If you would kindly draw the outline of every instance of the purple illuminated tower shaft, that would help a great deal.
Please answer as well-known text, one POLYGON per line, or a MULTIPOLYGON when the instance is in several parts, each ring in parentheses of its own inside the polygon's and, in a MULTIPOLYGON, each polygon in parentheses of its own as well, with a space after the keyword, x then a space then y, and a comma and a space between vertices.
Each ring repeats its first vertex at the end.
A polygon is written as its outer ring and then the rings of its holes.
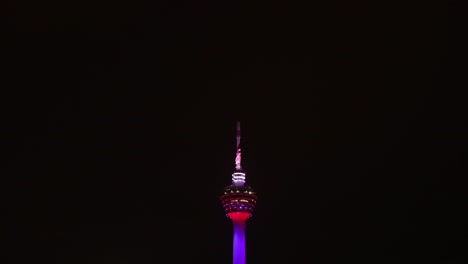
POLYGON ((245 244, 245 224, 243 223, 233 223, 233 264, 244 264, 246 263, 245 244))
POLYGON ((245 173, 242 168, 241 163, 240 134, 240 123, 238 122, 236 127, 237 133, 236 137, 237 141, 235 164, 235 170, 232 176, 232 184, 224 188, 224 193, 220 199, 227 216, 232 220, 233 226, 233 264, 246 264, 245 239, 245 234, 246 220, 251 216, 257 200, 257 197, 252 188, 245 186, 245 173))

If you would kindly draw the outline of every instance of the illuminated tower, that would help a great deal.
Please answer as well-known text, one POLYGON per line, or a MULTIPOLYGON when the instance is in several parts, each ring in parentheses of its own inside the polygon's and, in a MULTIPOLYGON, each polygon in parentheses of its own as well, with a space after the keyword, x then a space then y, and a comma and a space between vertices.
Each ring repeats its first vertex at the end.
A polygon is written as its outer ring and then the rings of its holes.
POLYGON ((240 134, 240 122, 237 122, 236 130, 237 129, 237 149, 235 161, 235 170, 232 176, 232 184, 224 188, 224 193, 220 199, 227 216, 232 220, 233 226, 233 264, 246 264, 245 255, 245 230, 246 220, 251 216, 257 200, 257 197, 252 188, 245 186, 245 173, 242 168, 241 163, 240 134))

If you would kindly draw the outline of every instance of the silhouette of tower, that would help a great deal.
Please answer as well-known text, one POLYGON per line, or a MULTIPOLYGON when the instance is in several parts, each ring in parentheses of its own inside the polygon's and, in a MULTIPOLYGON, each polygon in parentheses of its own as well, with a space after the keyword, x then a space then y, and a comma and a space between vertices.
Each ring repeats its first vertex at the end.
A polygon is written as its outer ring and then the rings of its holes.
POLYGON ((235 170, 232 175, 232 184, 224 188, 224 193, 220 199, 227 216, 232 220, 233 228, 233 264, 246 264, 245 245, 245 231, 246 221, 252 214, 254 208, 257 201, 257 197, 252 188, 245 186, 245 173, 242 168, 241 163, 240 132, 240 122, 237 122, 236 129, 237 131, 236 136, 237 142, 235 162, 235 170))

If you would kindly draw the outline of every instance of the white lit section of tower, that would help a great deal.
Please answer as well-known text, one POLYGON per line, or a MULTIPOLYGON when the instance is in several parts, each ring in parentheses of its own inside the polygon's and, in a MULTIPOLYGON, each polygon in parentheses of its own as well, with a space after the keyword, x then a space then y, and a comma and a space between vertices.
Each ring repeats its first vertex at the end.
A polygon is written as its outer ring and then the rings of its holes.
POLYGON ((235 166, 235 170, 233 174, 232 175, 232 181, 234 186, 243 186, 245 183, 245 174, 243 170, 242 171, 241 160, 241 156, 240 141, 241 137, 240 130, 240 122, 236 122, 236 143, 237 141, 236 147, 237 153, 236 151, 235 166))

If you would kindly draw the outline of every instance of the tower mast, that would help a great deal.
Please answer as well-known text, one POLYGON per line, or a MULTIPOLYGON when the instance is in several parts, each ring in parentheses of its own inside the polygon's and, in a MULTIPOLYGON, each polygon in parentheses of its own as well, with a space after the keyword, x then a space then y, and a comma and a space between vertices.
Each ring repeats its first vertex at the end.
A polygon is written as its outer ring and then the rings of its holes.
POLYGON ((243 186, 245 183, 245 174, 243 170, 242 171, 241 158, 241 152, 240 141, 241 137, 240 122, 236 122, 236 149, 235 166, 235 170, 233 174, 232 175, 232 179, 233 185, 238 186, 243 186))
POLYGON ((237 141, 236 148, 236 154, 235 165, 236 171, 242 171, 241 160, 241 151, 240 147, 241 133, 240 122, 237 122, 236 125, 236 143, 237 141))

